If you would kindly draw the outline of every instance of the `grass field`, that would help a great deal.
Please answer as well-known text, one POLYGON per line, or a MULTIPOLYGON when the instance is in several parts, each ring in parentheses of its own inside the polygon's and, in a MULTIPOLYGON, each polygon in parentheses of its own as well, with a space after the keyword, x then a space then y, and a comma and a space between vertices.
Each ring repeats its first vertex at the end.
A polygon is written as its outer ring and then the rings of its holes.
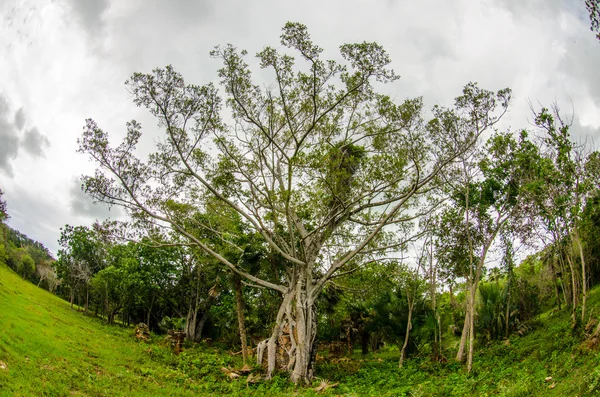
MULTIPOLYGON (((70 309, 68 303, 24 281, 5 266, 0 264, 0 396, 180 396, 237 395, 279 396, 298 395, 391 396, 463 396, 467 395, 538 396, 579 396, 600 394, 600 354, 586 348, 581 336, 572 334, 568 313, 543 313, 533 325, 533 330, 523 337, 513 336, 509 343, 499 342, 477 349, 473 373, 467 374, 461 365, 450 360, 445 364, 433 363, 425 358, 410 358, 401 370, 397 368, 398 351, 394 348, 385 349, 379 354, 363 356, 357 353, 348 359, 319 362, 315 386, 323 379, 340 385, 319 393, 312 388, 294 388, 282 374, 269 381, 247 384, 245 376, 231 381, 221 371, 221 367, 236 368, 241 366, 239 359, 215 348, 202 344, 186 348, 182 354, 176 356, 158 335, 148 344, 136 340, 131 329, 105 325, 99 320, 70 309)), ((589 306, 596 318, 600 313, 600 289, 596 288, 591 293, 589 306)))

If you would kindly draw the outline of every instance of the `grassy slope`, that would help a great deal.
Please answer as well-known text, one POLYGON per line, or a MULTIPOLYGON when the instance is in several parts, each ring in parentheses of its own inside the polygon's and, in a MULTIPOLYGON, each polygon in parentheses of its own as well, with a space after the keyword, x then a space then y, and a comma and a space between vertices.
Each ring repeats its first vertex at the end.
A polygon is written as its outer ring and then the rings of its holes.
MULTIPOLYGON (((70 309, 66 302, 22 280, 0 263, 0 389, 0 396, 29 395, 151 396, 202 395, 318 395, 311 389, 294 389, 284 377, 247 387, 244 379, 227 382, 219 369, 223 366, 233 367, 241 364, 228 355, 206 346, 190 348, 177 357, 160 343, 146 344, 137 342, 132 336, 132 331, 104 325, 98 320, 84 316, 70 309)), ((358 355, 347 361, 319 363, 317 376, 341 384, 319 395, 378 396, 420 395, 425 396, 502 395, 511 396, 552 395, 561 396, 594 395, 600 387, 600 354, 581 347, 581 340, 572 336, 568 313, 543 313, 534 331, 523 337, 512 337, 509 345, 501 342, 477 350, 473 374, 467 374, 458 363, 434 364, 427 360, 409 359, 402 370, 397 369, 397 349, 363 357, 358 355), (553 381, 545 382, 546 376, 553 376, 553 381)), ((590 305, 595 317, 600 315, 600 288, 591 292, 590 305)))
POLYGON ((136 375, 140 368, 158 367, 144 351, 145 346, 134 341, 129 331, 103 325, 97 320, 78 314, 69 308, 68 303, 21 279, 5 266, 0 264, 0 359, 8 368, 0 371, 0 395, 113 395, 117 394, 130 395, 168 395, 153 383, 142 377, 136 375))

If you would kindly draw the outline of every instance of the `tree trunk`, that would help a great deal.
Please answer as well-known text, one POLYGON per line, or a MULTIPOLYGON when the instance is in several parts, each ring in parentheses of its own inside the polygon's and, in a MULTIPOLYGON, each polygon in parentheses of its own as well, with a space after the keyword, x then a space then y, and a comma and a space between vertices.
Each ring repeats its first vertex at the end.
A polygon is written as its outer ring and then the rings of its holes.
POLYGON ((469 329, 469 319, 470 309, 469 298, 467 298, 466 307, 465 317, 463 325, 463 329, 461 334, 461 338, 456 358, 457 361, 462 362, 464 361, 464 355, 469 329))
POLYGON ((505 339, 509 339, 509 327, 510 307, 510 292, 511 284, 510 286, 511 279, 511 275, 509 274, 507 282, 507 297, 506 301, 505 322, 505 339))
MULTIPOLYGON (((189 302, 188 313, 186 319, 186 324, 185 333, 188 340, 194 341, 198 341, 200 338, 200 332, 198 332, 198 316, 200 308, 200 268, 201 267, 197 266, 197 275, 195 292, 189 302)), ((208 308, 204 311, 207 312, 208 308)))
POLYGON ((581 279, 582 283, 582 302, 581 319, 583 324, 585 324, 585 317, 587 297, 587 282, 586 267, 583 249, 582 242, 580 238, 576 226, 574 229, 574 237, 577 242, 581 263, 581 267, 582 275, 581 279))
POLYGON ((571 273, 572 295, 572 323, 575 324, 576 322, 576 311, 578 304, 578 295, 576 275, 575 269, 571 258, 569 253, 566 253, 567 262, 568 262, 571 273))
POLYGON ((198 323, 199 305, 190 303, 187 316, 186 317, 186 325, 185 329, 186 339, 193 341, 197 341, 200 336, 196 333, 198 323))
POLYGON ((404 342, 401 351, 399 363, 399 368, 402 368, 405 357, 406 348, 408 344, 410 332, 412 328, 412 315, 414 304, 414 296, 413 294, 412 299, 407 292, 408 305, 409 305, 408 317, 404 342))
POLYGON ((556 249, 553 249, 552 260, 551 258, 550 264, 553 281, 553 282, 555 289, 555 293, 557 302, 558 310, 561 310, 561 303, 559 289, 556 274, 556 267, 555 265, 557 260, 557 256, 555 250, 556 249))
POLYGON ((470 299, 470 293, 471 289, 470 285, 470 281, 467 281, 468 291, 466 301, 466 306, 465 317, 463 325, 463 329, 461 334, 461 338, 456 358, 457 361, 462 362, 464 361, 464 356, 469 330, 471 308, 470 299))
POLYGON ((86 313, 88 312, 89 302, 89 285, 86 284, 86 297, 85 304, 84 313, 86 313))
POLYGON ((439 345, 438 349, 439 351, 439 357, 437 358, 441 359, 443 356, 443 350, 442 345, 443 347, 442 334, 442 329, 441 318, 439 314, 440 313, 436 313, 436 317, 438 325, 439 339, 438 337, 439 345))
POLYGON ((151 323, 150 325, 152 309, 155 298, 154 294, 151 301, 148 309, 146 323, 146 324, 150 330, 151 328, 151 323))
POLYGON ((570 284, 565 282, 565 275, 567 274, 565 265, 563 255, 560 254, 560 251, 556 251, 558 252, 558 263, 559 263, 562 276, 562 281, 561 285, 562 285, 563 296, 567 307, 571 307, 573 305, 572 298, 572 293, 570 289, 570 284))
POLYGON ((471 373, 472 367, 474 347, 474 330, 475 308, 475 302, 478 289, 478 285, 480 281, 485 259, 488 251, 495 237, 495 236, 490 239, 488 243, 484 248, 478 263, 473 283, 471 287, 470 294, 470 305, 471 309, 470 311, 469 338, 469 349, 467 361, 467 371, 471 373))
POLYGON ((471 373, 472 367, 474 347, 474 295, 471 298, 472 303, 471 304, 471 315, 469 319, 469 349, 467 361, 467 371, 471 373))
POLYGON ((236 301, 237 316, 238 320, 238 325, 240 336, 242 351, 243 364, 247 364, 248 356, 247 339, 245 323, 244 312, 244 305, 242 293, 242 287, 241 280, 240 276, 235 273, 233 274, 235 291, 236 301))
POLYGON ((316 309, 312 295, 307 290, 306 277, 300 276, 298 280, 283 297, 270 338, 260 343, 257 347, 257 362, 262 365, 265 348, 267 352, 267 379, 271 378, 276 369, 290 371, 290 378, 294 383, 304 385, 310 384, 313 377, 316 354, 316 336, 317 328, 316 309))
MULTIPOLYGON (((310 384, 313 377, 313 373, 314 369, 312 368, 314 343, 316 338, 317 323, 316 320, 316 309, 312 300, 308 295, 306 286, 307 280, 302 278, 297 282, 295 301, 295 309, 294 318, 290 323, 290 336, 292 340, 295 339, 295 352, 291 350, 290 359, 294 364, 291 380, 297 384, 310 384)), ((291 368, 291 361, 288 367, 291 368)))

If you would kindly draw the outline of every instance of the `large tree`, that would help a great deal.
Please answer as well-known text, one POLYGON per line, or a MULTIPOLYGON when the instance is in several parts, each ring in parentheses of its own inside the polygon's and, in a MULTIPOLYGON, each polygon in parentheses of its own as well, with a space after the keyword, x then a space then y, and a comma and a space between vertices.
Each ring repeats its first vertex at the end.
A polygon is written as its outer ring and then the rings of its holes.
POLYGON ((188 85, 170 65, 147 74, 137 73, 126 83, 136 104, 149 109, 166 135, 146 161, 135 156, 135 148, 141 136, 141 125, 135 121, 127 122, 127 135, 119 147, 110 146, 107 133, 91 119, 86 121, 79 150, 90 155, 98 166, 95 176, 84 177, 85 190, 100 201, 127 208, 136 227, 168 226, 251 284, 277 291, 283 299, 267 347, 269 376, 281 360, 275 355, 281 340, 287 340, 282 366, 288 369, 294 382, 307 382, 312 376, 316 330, 315 301, 328 281, 338 273, 350 270, 367 257, 380 257, 401 247, 415 217, 438 203, 418 200, 431 194, 441 171, 472 145, 476 138, 507 108, 511 92, 506 89, 494 94, 469 83, 453 108, 434 107, 432 120, 425 121, 422 99, 408 99, 401 103, 375 91, 378 85, 395 81, 398 77, 389 67, 389 56, 376 42, 340 45, 341 62, 322 59, 322 49, 312 42, 304 24, 286 23, 281 36, 282 51, 268 46, 256 55, 261 68, 271 72, 272 84, 256 83, 244 58, 247 53, 229 45, 217 48, 210 54, 224 62, 219 74, 229 112, 224 111, 221 96, 214 85, 188 85), (241 216, 242 221, 262 238, 284 272, 280 279, 265 279, 252 274, 225 257, 218 247, 200 239, 193 231, 202 221, 192 215, 205 210, 206 197, 223 203, 241 216), (299 62, 291 55, 294 51, 300 57, 299 62))

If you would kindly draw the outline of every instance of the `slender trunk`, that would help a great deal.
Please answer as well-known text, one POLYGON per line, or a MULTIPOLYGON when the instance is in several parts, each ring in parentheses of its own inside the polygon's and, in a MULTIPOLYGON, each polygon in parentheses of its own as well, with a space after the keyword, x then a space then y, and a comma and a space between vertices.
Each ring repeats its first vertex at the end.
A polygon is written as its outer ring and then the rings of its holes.
POLYGON ((89 302, 89 285, 86 284, 86 296, 84 312, 86 313, 88 312, 89 302))
POLYGON ((563 255, 560 254, 560 251, 557 250, 558 264, 559 262, 562 279, 562 291, 564 300, 567 307, 571 307, 573 303, 572 300, 572 294, 570 288, 570 284, 564 282, 565 278, 566 270, 563 255))
POLYGON ((151 325, 150 325, 152 309, 155 298, 155 295, 152 295, 152 299, 151 299, 147 314, 147 320, 146 324, 150 330, 151 325))
POLYGON ((244 312, 244 305, 242 293, 242 287, 241 280, 240 276, 235 273, 233 274, 235 291, 236 300, 236 304, 238 323, 239 330, 241 343, 243 363, 246 364, 248 357, 247 339, 245 323, 244 312))
POLYGON ((561 303, 559 289, 556 274, 556 266, 557 256, 555 252, 554 253, 555 249, 553 249, 552 259, 550 260, 550 264, 553 281, 553 282, 555 289, 555 293, 557 302, 558 310, 561 310, 561 303))
POLYGON ((438 323, 439 341, 439 349, 438 347, 440 357, 438 358, 442 358, 442 351, 443 353, 442 344, 442 333, 441 318, 439 314, 440 313, 436 313, 437 323, 438 323))
POLYGON ((436 360, 438 359, 441 354, 441 340, 438 339, 438 329, 440 328, 439 317, 437 309, 436 295, 437 291, 437 268, 433 264, 433 241, 430 241, 429 264, 429 271, 431 283, 431 292, 430 290, 432 306, 432 311, 436 320, 434 332, 434 356, 436 360))
POLYGON ((571 258, 569 253, 566 253, 566 257, 571 273, 572 295, 572 321, 574 325, 576 322, 576 311, 578 304, 578 295, 576 275, 575 269, 571 258))
POLYGON ((471 306, 471 315, 469 319, 469 351, 467 361, 467 371, 471 373, 473 359, 474 343, 474 297, 472 297, 471 300, 472 301, 471 306))
POLYGON ((412 298, 407 291, 408 306, 409 305, 408 317, 405 336, 404 343, 401 349, 399 364, 399 368, 402 368, 405 357, 405 354, 409 339, 410 332, 412 328, 412 315, 414 303, 414 293, 412 298))
MULTIPOLYGON (((467 281, 467 283, 469 294, 467 298, 467 308, 465 318, 465 322, 463 326, 463 331, 457 356, 457 360, 461 362, 464 360, 464 352, 468 334, 470 331, 470 325, 471 321, 474 316, 473 307, 471 300, 471 293, 474 279, 473 274, 473 256, 474 251, 472 237, 471 237, 469 216, 470 216, 470 205, 469 201, 470 195, 470 189, 469 184, 466 185, 465 204, 465 229, 467 236, 469 259, 469 275, 467 281)), ((463 162, 463 168, 465 165, 463 162)))
POLYGON ((453 310, 455 309, 456 305, 456 303, 455 298, 453 292, 453 285, 451 281, 449 284, 449 291, 450 303, 453 310))
POLYGON ((351 355, 353 350, 352 341, 352 321, 353 320, 349 319, 345 326, 346 340, 346 354, 351 355))
POLYGON ((470 295, 470 304, 471 308, 469 322, 470 320, 469 329, 469 349, 467 361, 467 369, 469 373, 472 368, 473 355, 474 349, 474 329, 475 307, 476 296, 478 289, 478 285, 480 281, 487 253, 499 229, 497 229, 495 233, 483 248, 477 267, 474 280, 471 286, 470 295))
POLYGON ((587 282, 586 267, 583 249, 582 242, 580 238, 576 226, 574 229, 574 237, 577 242, 581 263, 581 267, 582 275, 581 279, 582 283, 582 307, 581 320, 585 325, 585 317, 587 297, 587 282))
POLYGON ((460 362, 464 361, 464 356, 465 348, 469 330, 470 316, 470 309, 469 298, 467 297, 465 317, 463 325, 463 330, 462 330, 460 343, 456 358, 456 360, 460 362))
POLYGON ((507 290, 508 288, 507 295, 506 303, 505 320, 505 339, 508 339, 509 335, 509 326, 510 306, 510 276, 509 274, 509 278, 507 281, 507 290))
POLYGON ((73 309, 74 299, 74 292, 73 288, 71 288, 70 301, 70 308, 73 309))
POLYGON ((107 318, 107 320, 109 324, 111 323, 109 306, 108 293, 105 289, 105 311, 107 318))

